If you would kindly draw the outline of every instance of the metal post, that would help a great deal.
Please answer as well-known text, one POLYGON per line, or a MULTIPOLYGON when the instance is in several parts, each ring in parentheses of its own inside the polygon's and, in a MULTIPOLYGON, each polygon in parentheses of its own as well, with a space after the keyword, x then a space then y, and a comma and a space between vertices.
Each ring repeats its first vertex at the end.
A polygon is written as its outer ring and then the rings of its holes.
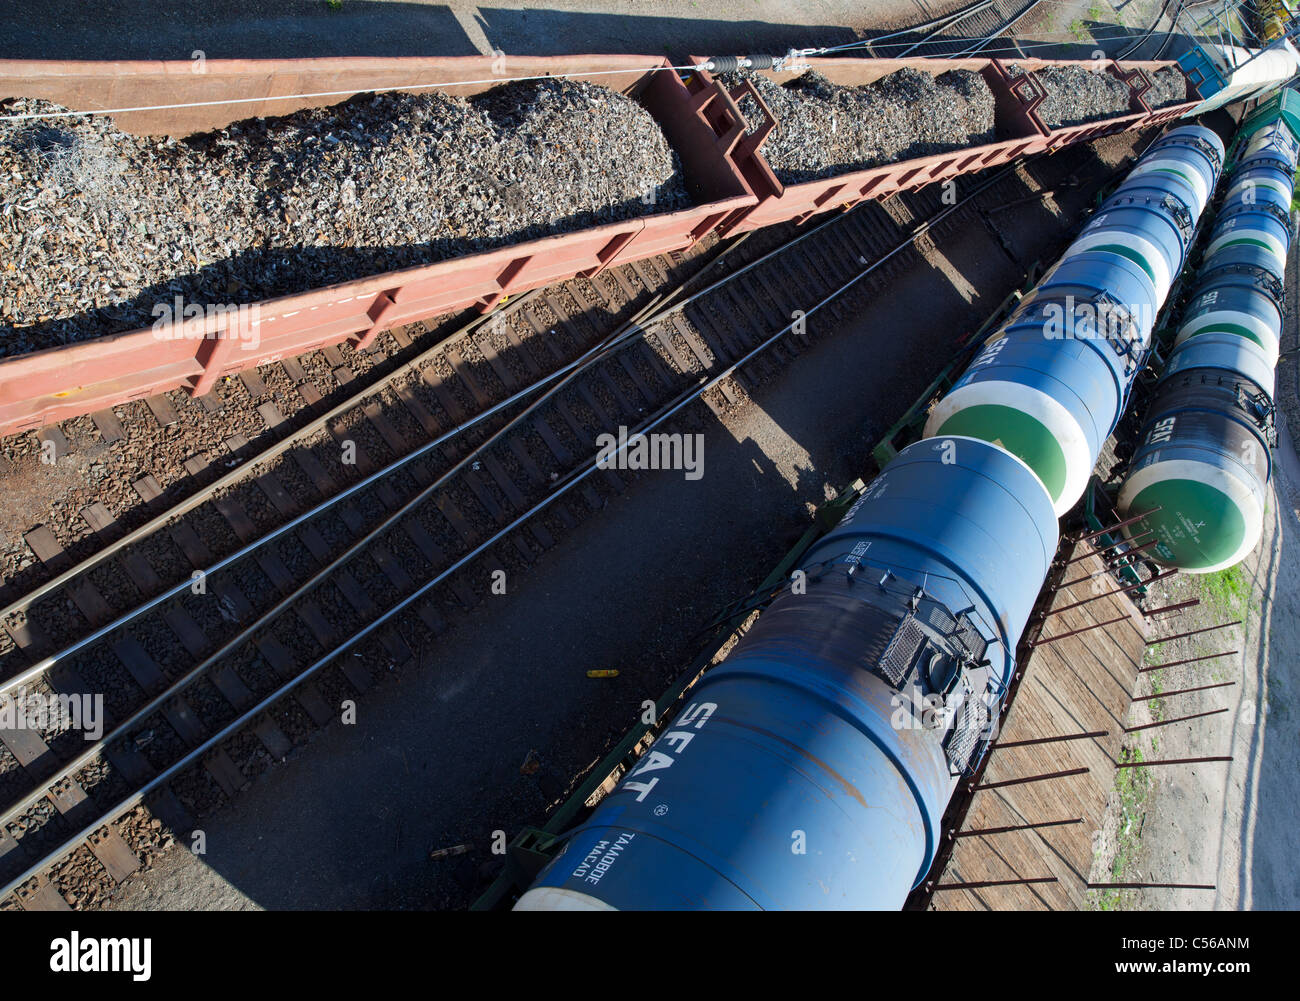
MULTIPOLYGON (((1088 555, 1097 555, 1103 561, 1103 568, 1088 575, 1065 582, 1051 590, 1061 590, 1086 581, 1108 574, 1113 574, 1123 566, 1133 567, 1132 563, 1126 564, 1122 561, 1133 553, 1158 544, 1158 540, 1153 540, 1112 559, 1100 557, 1100 553, 1104 552, 1104 548, 1088 555)), ((1088 556, 1085 556, 1059 565, 1063 568, 1088 556)))
POLYGON ((1160 506, 1139 515, 1123 520, 1111 526, 1070 540, 1074 544, 1082 543, 1135 523, 1161 510, 1160 506))
POLYGON ((1130 617, 1126 614, 1115 618, 1057 635, 1025 642, 1028 647, 1033 648, 1063 640, 1082 633, 1127 620, 1130 617))
POLYGON ((1096 738, 1110 736, 1109 731, 1093 731, 1080 733, 1061 735, 1007 742, 998 742, 991 748, 990 752, 1001 749, 1037 745, 1081 739, 1096 738))
POLYGON ((1234 686, 1238 683, 1235 680, 1226 682, 1194 687, 1162 693, 1157 693, 1145 696, 1132 698, 1132 701, 1147 701, 1200 691, 1234 686))
POLYGON ((1218 709, 1167 720, 1131 727, 1124 727, 1124 733, 1130 733, 1200 718, 1228 712, 1228 707, 1218 709))
POLYGON ((1187 884, 1165 883, 1118 882, 1110 883, 1087 883, 1086 887, 1091 890, 1098 889, 1151 889, 1155 888, 1168 889, 1180 889, 1213 890, 1217 887, 1213 884, 1187 884))
POLYGON ((1015 879, 943 884, 936 884, 929 887, 932 892, 937 892, 943 890, 965 890, 1005 886, 1053 883, 1058 882, 1057 877, 1037 877, 1033 878, 1021 878, 1015 879))
MULTIPOLYGON (((1110 544, 1090 551, 1062 562, 1058 565, 1065 567, 1093 556, 1098 556, 1107 550, 1128 542, 1132 542, 1145 536, 1153 533, 1149 531, 1141 533, 1129 539, 1122 539, 1110 544)), ((1139 552, 1157 544, 1159 540, 1153 539, 1131 549, 1128 553, 1139 552)))
POLYGON ((1148 611, 1143 613, 1145 617, 1150 618, 1167 612, 1180 611, 1186 608, 1196 606, 1200 604, 1200 598, 1193 598, 1187 600, 1148 611))
POLYGON ((1206 757, 1183 758, 1133 762, 1115 762, 1115 768, 1128 768, 1164 765, 1222 762, 1229 762, 1233 760, 1233 756, 1210 756, 1206 757))
POLYGON ((975 829, 962 831, 950 832, 950 837, 955 838, 989 835, 993 835, 1061 826, 1075 825, 1085 823, 1083 818, 1066 819, 1016 825, 985 829, 975 829))
POLYGON ((1242 620, 1233 620, 1233 621, 1173 635, 1165 637, 1161 637, 1150 640, 1146 643, 1146 646, 1151 646, 1190 636, 1221 629, 1241 624, 1242 620))
POLYGON ((1038 782, 1088 773, 1089 768, 1076 768, 1063 771, 1029 776, 996 782, 979 784, 970 787, 972 792, 1038 782))
POLYGON ((1138 673, 1148 673, 1155 670, 1218 658, 1238 654, 1240 650, 1232 650, 1219 653, 1188 658, 1171 662, 1139 668, 1138 673))
POLYGON ((1050 617, 1079 607, 1108 596, 1124 593, 1167 578, 1178 573, 1178 569, 1172 569, 1156 575, 1148 580, 1125 586, 1080 600, 1068 605, 1046 611, 1039 616, 1044 620, 1050 617))

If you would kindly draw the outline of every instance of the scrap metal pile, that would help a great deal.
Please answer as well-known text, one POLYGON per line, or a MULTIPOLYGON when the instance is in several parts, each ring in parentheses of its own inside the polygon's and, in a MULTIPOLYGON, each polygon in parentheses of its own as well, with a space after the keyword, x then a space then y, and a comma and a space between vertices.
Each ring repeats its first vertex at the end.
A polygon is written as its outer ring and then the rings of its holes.
MULTIPOLYGON (((782 183, 795 183, 990 142, 994 134, 994 96, 980 73, 954 69, 940 75, 905 68, 864 86, 837 86, 811 69, 783 86, 758 73, 727 74, 721 79, 730 89, 746 79, 751 81, 779 123, 762 148, 766 159, 782 183)), ((746 94, 739 105, 753 129, 762 122, 754 100, 746 94)))
MULTIPOLYGON (((550 79, 503 86, 467 100, 439 93, 363 95, 335 107, 305 110, 282 118, 250 120, 182 140, 130 135, 102 116, 46 117, 0 123, 0 357, 152 324, 155 305, 179 295, 199 304, 250 302, 544 236, 690 205, 676 156, 653 117, 632 98, 589 83, 550 79)), ((0 107, 0 117, 64 111, 38 100, 14 100, 0 107)))

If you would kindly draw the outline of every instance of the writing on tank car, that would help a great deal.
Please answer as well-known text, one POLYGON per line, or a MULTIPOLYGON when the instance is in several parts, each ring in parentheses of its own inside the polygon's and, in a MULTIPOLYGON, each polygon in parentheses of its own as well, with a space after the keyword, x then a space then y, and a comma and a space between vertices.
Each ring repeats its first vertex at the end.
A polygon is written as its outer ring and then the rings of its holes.
POLYGON ((1300 138, 1296 131, 1297 96, 1286 91, 1256 111, 1245 123, 1227 190, 1177 330, 1174 349, 1148 409, 1137 448, 1118 495, 1118 508, 1125 519, 1136 519, 1123 530, 1130 536, 1155 541, 1148 554, 1156 563, 1194 573, 1210 573, 1236 565, 1255 548, 1261 536, 1271 474, 1270 449, 1275 442, 1273 394, 1284 306, 1284 271, 1291 238, 1290 209, 1300 138))
POLYGON ((1156 316, 1186 258, 1198 221, 1217 183, 1225 150, 1214 132, 1194 125, 1175 129, 1153 143, 1064 254, 974 360, 950 393, 934 407, 925 427, 926 435, 969 435, 997 443, 1028 463, 1048 490, 1059 516, 1072 507, 1082 494, 1103 445, 1125 411, 1133 381, 1145 362, 1156 316))

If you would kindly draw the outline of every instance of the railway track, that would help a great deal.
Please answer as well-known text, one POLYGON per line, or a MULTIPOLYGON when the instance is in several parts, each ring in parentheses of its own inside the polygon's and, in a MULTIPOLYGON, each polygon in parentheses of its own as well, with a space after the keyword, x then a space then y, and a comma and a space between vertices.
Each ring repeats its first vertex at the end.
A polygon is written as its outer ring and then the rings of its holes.
POLYGON ((981 0, 891 39, 885 44, 882 38, 880 54, 896 58, 917 57, 957 57, 974 55, 1000 37, 1013 30, 1016 24, 1038 7, 1042 0, 981 0))
POLYGON ((1165 0, 1151 25, 1136 39, 1117 54, 1116 59, 1134 58, 1136 53, 1150 40, 1159 27, 1160 23, 1168 13, 1171 21, 1171 30, 1167 32, 1155 52, 1143 58, 1157 60, 1162 58, 1171 40, 1176 36, 1172 28, 1177 27, 1177 20, 1183 5, 1181 0, 1165 0), (1171 5, 1174 6, 1173 14, 1169 13, 1171 5))
MULTIPOLYGON (((0 900, 15 892, 22 908, 65 908, 61 885, 68 873, 100 866, 107 880, 121 880, 139 865, 130 837, 142 802, 173 831, 186 831, 334 718, 382 673, 412 660, 422 643, 604 506, 635 474, 596 466, 597 436, 624 428, 644 431, 673 419, 699 399, 720 414, 797 356, 814 336, 909 262, 917 238, 959 224, 985 203, 1004 204, 1021 185, 1024 167, 1004 169, 949 206, 938 187, 838 216, 803 232, 781 229, 752 234, 743 246, 714 246, 685 260, 642 262, 541 290, 440 344, 364 399, 352 400, 235 483, 52 582, 17 610, 9 629, 17 644, 0 662, 0 693, 30 691, 48 697, 103 694, 108 717, 101 738, 88 744, 78 730, 0 730, 10 760, 0 779, 0 900)), ((86 515, 110 532, 101 512, 86 515)))

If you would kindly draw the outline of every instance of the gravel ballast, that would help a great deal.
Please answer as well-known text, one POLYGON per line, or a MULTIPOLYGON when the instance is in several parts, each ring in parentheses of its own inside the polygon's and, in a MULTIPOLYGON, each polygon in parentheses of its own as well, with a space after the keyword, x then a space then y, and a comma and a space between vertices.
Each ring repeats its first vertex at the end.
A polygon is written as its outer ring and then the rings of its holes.
MULTIPOLYGON (((0 357, 152 325, 156 307, 182 295, 184 302, 230 306, 689 205, 677 157, 649 112, 631 98, 594 84, 556 80, 505 85, 468 100, 437 93, 364 95, 332 108, 306 110, 283 118, 246 120, 217 131, 178 140, 124 134, 106 117, 49 118, 0 124, 0 357)), ((48 102, 20 99, 0 104, 0 116, 63 111, 48 102)))
MULTIPOLYGON (((955 69, 938 76, 913 69, 903 69, 864 86, 839 86, 810 70, 783 86, 757 73, 726 74, 721 81, 730 89, 745 79, 750 79, 778 122, 761 151, 782 184, 797 183, 994 141, 994 96, 980 73, 955 69)), ((746 94, 739 105, 754 131, 762 119, 754 100, 746 94)))
POLYGON ((1034 74, 1046 90, 1046 97, 1038 109, 1039 116, 1049 128, 1073 126, 1128 113, 1131 108, 1131 90, 1123 80, 1106 71, 1076 66, 1037 69, 1034 74))

